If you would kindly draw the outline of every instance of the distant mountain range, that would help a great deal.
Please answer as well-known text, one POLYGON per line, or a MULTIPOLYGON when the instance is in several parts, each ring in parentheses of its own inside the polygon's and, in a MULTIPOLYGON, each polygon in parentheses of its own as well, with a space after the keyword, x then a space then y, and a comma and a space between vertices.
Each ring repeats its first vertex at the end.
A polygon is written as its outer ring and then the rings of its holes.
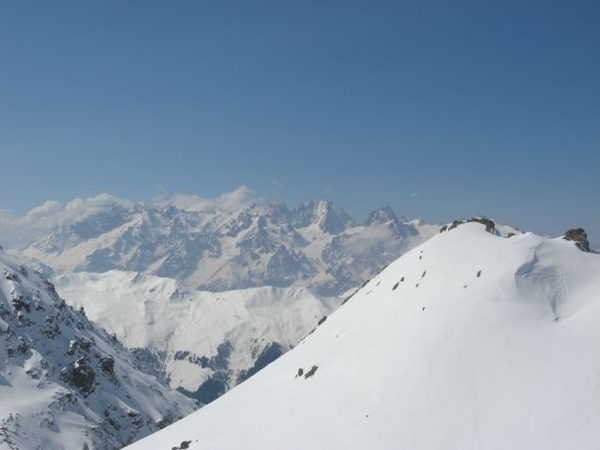
POLYGON ((221 204, 176 206, 172 204, 137 204, 104 196, 93 199, 93 207, 85 208, 79 205, 80 213, 60 221, 36 240, 20 248, 26 256, 42 262, 54 269, 103 273, 110 270, 134 271, 179 280, 194 288, 216 292, 262 286, 284 287, 305 286, 319 296, 336 296, 363 283, 404 252, 426 240, 438 231, 439 226, 398 218, 390 207, 374 210, 363 223, 357 222, 341 209, 327 201, 306 202, 292 209, 282 204, 221 204))

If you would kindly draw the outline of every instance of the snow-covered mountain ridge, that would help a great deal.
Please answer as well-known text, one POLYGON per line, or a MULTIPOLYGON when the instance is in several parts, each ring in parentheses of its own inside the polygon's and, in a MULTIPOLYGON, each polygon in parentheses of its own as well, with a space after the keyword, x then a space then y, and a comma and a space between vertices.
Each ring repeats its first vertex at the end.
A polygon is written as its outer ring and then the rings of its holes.
POLYGON ((181 280, 196 288, 215 292, 261 286, 288 287, 295 285, 306 286, 320 296, 334 296, 360 285, 401 254, 435 234, 439 227, 398 218, 389 206, 376 210, 362 223, 358 223, 338 207, 327 201, 306 202, 292 209, 282 204, 229 203, 223 202, 179 205, 167 204, 136 204, 104 195, 78 203, 52 220, 45 218, 43 210, 35 213, 36 223, 45 222, 56 224, 34 242, 20 248, 25 255, 58 270, 97 272, 116 270, 139 272, 181 280))
POLYGON ((128 447, 132 450, 162 448, 217 449, 262 448, 309 449, 401 449, 507 449, 596 449, 600 439, 600 354, 597 350, 600 333, 600 255, 580 251, 574 243, 563 239, 547 239, 528 233, 507 238, 491 235, 479 223, 467 223, 442 233, 402 256, 369 282, 297 346, 262 371, 211 404, 163 430, 128 447))
POLYGON ((216 293, 198 291, 175 280, 137 273, 110 271, 102 274, 81 272, 61 274, 54 279, 59 293, 76 308, 84 307, 88 317, 121 339, 129 348, 143 350, 154 362, 155 367, 169 379, 171 387, 181 389, 204 403, 209 402, 275 359, 295 345, 341 302, 341 298, 317 298, 304 287, 279 288, 265 287, 216 293))
POLYGON ((135 358, 121 343, 88 320, 84 312, 71 309, 56 293, 53 285, 37 272, 0 251, 0 447, 8 449, 115 449, 142 437, 193 411, 196 407, 190 399, 170 389, 139 369, 135 358))

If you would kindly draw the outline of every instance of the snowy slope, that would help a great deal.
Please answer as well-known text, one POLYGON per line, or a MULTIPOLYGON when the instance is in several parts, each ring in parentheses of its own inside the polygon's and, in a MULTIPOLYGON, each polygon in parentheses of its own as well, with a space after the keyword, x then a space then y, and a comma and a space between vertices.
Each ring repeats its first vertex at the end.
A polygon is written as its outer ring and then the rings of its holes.
POLYGON ((204 403, 209 402, 291 348, 316 327, 318 322, 340 304, 340 298, 318 299, 305 288, 278 288, 266 287, 217 293, 197 291, 176 280, 129 272, 110 271, 102 274, 90 273, 68 273, 56 277, 55 282, 58 291, 65 300, 76 308, 83 307, 89 318, 117 336, 130 349, 143 349, 151 355, 157 369, 170 379, 170 387, 182 389, 204 403))
POLYGON ((135 367, 135 359, 123 345, 89 322, 83 311, 76 311, 59 298, 51 284, 37 272, 23 265, 19 261, 0 252, 0 449, 115 449, 151 433, 194 410, 196 405, 190 400, 135 367))
POLYGON ((161 431, 127 448, 132 450, 171 448, 210 449, 503 449, 597 449, 600 445, 600 283, 600 256, 580 251, 571 241, 544 238, 528 233, 507 238, 489 235, 479 223, 468 223, 440 234, 389 265, 294 349, 213 403, 161 431))

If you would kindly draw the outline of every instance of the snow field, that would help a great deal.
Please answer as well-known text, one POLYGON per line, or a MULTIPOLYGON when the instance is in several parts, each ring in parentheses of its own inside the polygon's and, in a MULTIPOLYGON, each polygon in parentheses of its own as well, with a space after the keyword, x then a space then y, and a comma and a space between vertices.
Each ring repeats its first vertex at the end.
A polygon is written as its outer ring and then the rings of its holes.
POLYGON ((294 349, 213 403, 165 429, 133 445, 131 449, 169 448, 189 439, 189 448, 232 449, 240 448, 331 449, 458 449, 543 449, 598 448, 600 436, 600 353, 596 352, 600 337, 600 256, 579 251, 571 242, 528 234, 506 238, 490 235, 478 224, 466 224, 439 235, 390 264, 294 349), (315 364, 318 368, 311 377, 297 376, 299 367, 306 374, 315 364))

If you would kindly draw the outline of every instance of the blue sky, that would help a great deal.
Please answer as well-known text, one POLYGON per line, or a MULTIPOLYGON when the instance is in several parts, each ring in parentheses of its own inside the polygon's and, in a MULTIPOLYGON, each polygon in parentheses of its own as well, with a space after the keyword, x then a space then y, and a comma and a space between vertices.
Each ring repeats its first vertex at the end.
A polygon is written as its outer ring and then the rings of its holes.
POLYGON ((24 0, 0 5, 0 154, 2 165, 0 209, 22 212, 49 199, 65 202, 105 192, 133 200, 149 200, 165 192, 195 194, 211 199, 245 184, 261 197, 294 205, 308 199, 330 199, 360 220, 371 210, 389 203, 399 214, 439 222, 480 213, 531 231, 556 234, 572 226, 585 226, 592 238, 600 240, 600 8, 598 1, 284 1, 68 1, 36 2, 24 0))

